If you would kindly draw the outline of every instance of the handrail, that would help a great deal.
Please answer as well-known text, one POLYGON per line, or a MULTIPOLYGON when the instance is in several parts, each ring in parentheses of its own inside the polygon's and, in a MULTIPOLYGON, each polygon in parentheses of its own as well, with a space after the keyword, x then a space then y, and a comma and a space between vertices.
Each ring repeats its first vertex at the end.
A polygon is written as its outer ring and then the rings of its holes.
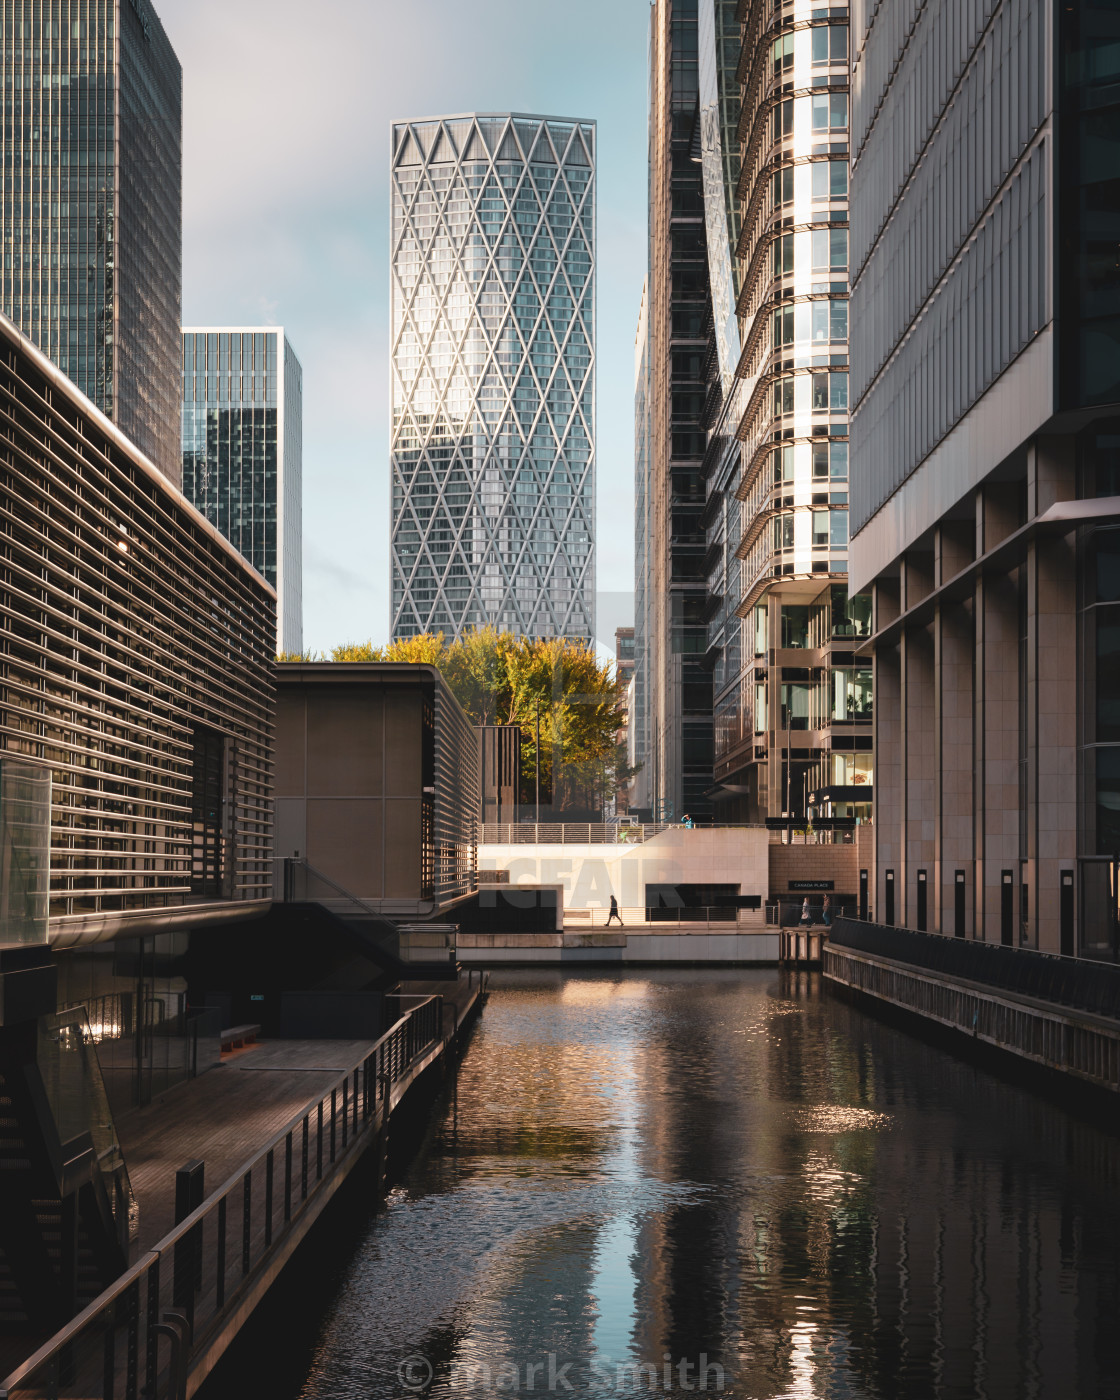
POLYGON ((418 1059, 444 1037, 443 996, 425 995, 385 1032, 215 1191, 0 1384, 0 1400, 20 1394, 85 1395, 94 1376, 100 1394, 111 1400, 119 1394, 136 1394, 137 1372, 146 1362, 148 1390, 159 1380, 158 1329, 176 1309, 184 1309, 196 1342, 228 1316, 239 1297, 267 1265, 273 1247, 332 1175, 330 1168, 366 1134, 377 1117, 377 1105, 389 1106, 394 1086, 407 1076, 418 1059), (214 1226, 217 1245, 207 1260, 213 1280, 213 1293, 203 1298, 214 1306, 200 1326, 194 1326, 195 1302, 203 1277, 204 1230, 214 1226), (114 1365, 119 1331, 127 1333, 128 1379, 118 1375, 114 1365), (240 1252, 227 1222, 239 1196, 242 1202, 240 1252), (281 1160, 282 1221, 277 1232, 276 1158, 281 1160), (160 1277, 160 1264, 167 1257, 175 1264, 160 1277), (294 1147, 298 1138, 301 1155, 297 1177, 294 1147), (236 1271, 227 1295, 226 1282, 231 1266, 236 1271), (173 1294, 168 1305, 161 1296, 170 1286, 173 1294), (262 1194, 252 1188, 264 1178, 262 1219, 262 1194), (253 1229, 263 1224, 263 1242, 253 1229), (147 1342, 146 1353, 140 1345, 141 1331, 147 1342), (312 1118, 316 1134, 312 1153, 312 1118))

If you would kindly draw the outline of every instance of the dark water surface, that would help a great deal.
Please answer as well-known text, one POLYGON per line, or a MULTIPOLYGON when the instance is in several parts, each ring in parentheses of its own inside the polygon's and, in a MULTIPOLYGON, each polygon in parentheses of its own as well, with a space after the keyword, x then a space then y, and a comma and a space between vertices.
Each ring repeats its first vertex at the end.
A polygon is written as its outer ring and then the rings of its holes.
MULTIPOLYGON (((819 979, 767 970, 593 975, 508 972, 492 977, 492 994, 432 1134, 382 1211, 361 1223, 337 1279, 307 1279, 306 1300, 319 1319, 287 1384, 268 1388, 275 1400, 377 1400, 409 1396, 720 1394, 769 1400, 779 1397, 1120 1397, 1120 1140, 1060 1107, 866 1015, 822 990, 819 979)), ((284 1325, 276 1318, 273 1336, 282 1355, 284 1325)))

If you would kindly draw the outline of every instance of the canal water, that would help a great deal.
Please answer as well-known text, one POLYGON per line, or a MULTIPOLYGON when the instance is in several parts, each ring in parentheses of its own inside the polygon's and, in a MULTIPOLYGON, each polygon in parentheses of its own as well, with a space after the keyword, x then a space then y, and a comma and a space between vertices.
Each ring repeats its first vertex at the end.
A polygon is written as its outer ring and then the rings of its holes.
POLYGON ((1120 1396, 1120 1140, 1101 1125, 864 1013, 825 990, 818 976, 767 971, 678 971, 609 975, 511 972, 493 975, 491 997, 429 1134, 382 1209, 360 1223, 329 1270, 314 1270, 301 1284, 303 1332, 266 1313, 267 1392, 271 1400, 352 1400, 519 1395, 818 1397, 924 1400, 924 1396, 1071 1399, 1120 1396))

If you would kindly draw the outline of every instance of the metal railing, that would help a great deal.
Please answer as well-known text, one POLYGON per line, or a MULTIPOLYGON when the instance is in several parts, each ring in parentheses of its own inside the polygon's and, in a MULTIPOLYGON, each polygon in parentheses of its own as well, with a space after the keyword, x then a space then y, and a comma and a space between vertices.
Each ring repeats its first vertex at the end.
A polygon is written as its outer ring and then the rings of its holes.
POLYGON ((443 1037, 443 997, 423 997, 356 1062, 229 1180, 0 1385, 0 1400, 37 1400, 48 1395, 54 1400, 131 1400, 185 1397, 190 1354, 213 1339, 272 1265, 276 1252, 313 1206, 342 1161, 364 1149, 377 1120, 392 1101, 393 1088, 427 1050, 443 1037))
POLYGON ((901 961, 922 969, 979 983, 994 991, 1004 990, 1116 1020, 1120 1018, 1120 967, 1087 960, 884 925, 843 918, 836 921, 829 940, 837 946, 901 961))
POLYGON ((614 823, 531 823, 510 824, 485 823, 480 827, 479 844, 615 844, 625 841, 640 843, 665 829, 665 823, 625 825, 614 823))

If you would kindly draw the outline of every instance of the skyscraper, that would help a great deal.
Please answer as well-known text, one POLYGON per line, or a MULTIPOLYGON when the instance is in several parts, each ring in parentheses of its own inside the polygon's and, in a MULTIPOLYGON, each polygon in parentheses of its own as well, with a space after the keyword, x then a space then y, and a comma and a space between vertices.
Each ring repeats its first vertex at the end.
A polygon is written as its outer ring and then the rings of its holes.
POLYGON ((736 247, 737 326, 726 319, 722 294, 714 317, 724 410, 711 427, 706 465, 710 650, 714 660, 716 810, 725 817, 751 821, 782 817, 869 820, 872 794, 871 668, 854 650, 869 629, 870 599, 848 599, 848 15, 799 2, 777 8, 765 0, 741 5, 742 39, 737 47, 728 0, 700 0, 701 135, 712 290, 729 280, 721 265, 729 236, 736 247), (741 117, 729 109, 741 92, 741 117))
POLYGON ((181 68, 162 26, 147 0, 7 0, 0 10, 4 107, 0 120, 0 143, 4 151, 4 247, 0 307, 171 480, 179 480, 178 370, 181 280, 181 68))
POLYGON ((643 676, 646 761, 650 770, 645 783, 657 818, 709 813, 712 782, 712 674, 707 663, 703 462, 706 448, 706 367, 712 332, 712 307, 706 258, 703 186, 700 166, 692 161, 694 135, 698 134, 697 0, 657 0, 651 10, 650 37, 648 335, 646 376, 638 406, 645 415, 644 484, 638 487, 648 523, 648 538, 638 564, 645 576, 636 580, 637 664, 643 676))
POLYGON ((852 239, 852 584, 873 589, 875 682, 877 917, 885 923, 1067 954, 1115 959, 1118 933, 1115 886, 1120 832, 1120 290, 1115 262, 1120 230, 1115 132, 1120 128, 1120 30, 1111 5, 999 2, 973 10, 941 2, 924 6, 904 25, 882 22, 883 11, 853 8, 852 239))
POLYGON ((490 624, 521 634, 591 639, 594 633, 595 331, 594 255, 595 126, 592 122, 516 114, 470 114, 393 124, 391 160, 392 246, 392 630, 395 638, 436 630, 455 637, 471 626, 490 624))
POLYGON ((277 651, 292 653, 302 652, 302 370, 282 327, 251 328, 187 328, 182 331, 182 481, 184 494, 278 592, 277 651))

